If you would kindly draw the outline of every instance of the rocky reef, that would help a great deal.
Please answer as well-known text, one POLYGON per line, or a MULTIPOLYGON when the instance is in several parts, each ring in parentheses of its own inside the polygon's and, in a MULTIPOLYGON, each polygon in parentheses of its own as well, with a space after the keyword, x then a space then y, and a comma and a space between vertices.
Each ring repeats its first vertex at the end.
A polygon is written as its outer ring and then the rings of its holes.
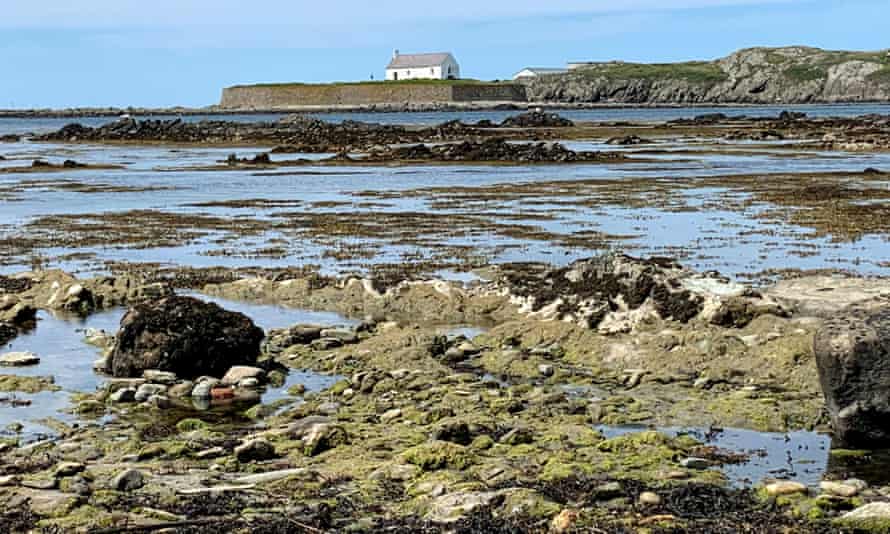
MULTIPOLYGON (((669 259, 608 254, 559 267, 534 264, 490 265, 471 285, 424 278, 382 281, 361 277, 273 276, 207 283, 203 294, 308 309, 337 311, 363 320, 346 327, 299 324, 257 333, 248 320, 190 297, 172 297, 137 280, 76 280, 67 275, 31 273, 2 280, 9 293, 39 307, 54 305, 76 284, 92 291, 95 302, 128 302, 131 317, 152 313, 155 329, 141 332, 159 346, 170 340, 204 341, 185 371, 146 368, 122 378, 110 378, 96 391, 77 394, 72 407, 85 424, 57 424, 58 436, 35 443, 0 440, 0 495, 8 505, 0 515, 0 527, 11 531, 56 530, 292 531, 559 532, 836 532, 843 529, 866 531, 890 516, 887 486, 849 476, 848 469, 866 452, 838 449, 831 453, 823 480, 796 481, 804 473, 778 470, 741 488, 729 482, 727 467, 769 460, 758 451, 722 449, 709 441, 730 426, 777 432, 831 429, 816 368, 821 336, 835 323, 823 318, 849 306, 859 310, 890 286, 886 280, 811 274, 757 290, 711 273, 698 273, 669 259), (204 355, 245 336, 259 356, 249 362, 209 362, 204 355), (309 372, 328 377, 325 385, 311 391, 306 377, 293 383, 287 375, 309 372), (264 389, 287 387, 287 395, 261 403, 264 389), (475 334, 454 333, 454 325, 478 325, 475 334), (673 432, 676 426, 702 428, 702 433, 673 432), (831 462, 854 461, 828 473, 831 462), (243 336, 226 333, 232 323, 243 336)), ((88 338, 112 353, 129 344, 136 321, 125 320, 113 339, 88 338)), ((0 388, 52 388, 52 381, 0 379, 0 388)))

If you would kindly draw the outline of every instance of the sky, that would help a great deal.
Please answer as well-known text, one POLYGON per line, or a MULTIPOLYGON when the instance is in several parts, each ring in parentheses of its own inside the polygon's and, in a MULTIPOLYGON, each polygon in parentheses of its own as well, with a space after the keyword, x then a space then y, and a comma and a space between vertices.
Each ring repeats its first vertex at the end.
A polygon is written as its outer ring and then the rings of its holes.
POLYGON ((833 49, 890 49, 890 0, 455 0, 433 2, 389 0, 1 0, 0 19, 0 108, 49 108, 100 106, 205 106, 217 103, 224 86, 260 82, 313 82, 380 79, 394 48, 406 52, 452 51, 460 62, 463 76, 482 79, 506 79, 525 66, 558 67, 575 60, 616 60, 658 62, 722 57, 741 47, 801 44, 833 49))

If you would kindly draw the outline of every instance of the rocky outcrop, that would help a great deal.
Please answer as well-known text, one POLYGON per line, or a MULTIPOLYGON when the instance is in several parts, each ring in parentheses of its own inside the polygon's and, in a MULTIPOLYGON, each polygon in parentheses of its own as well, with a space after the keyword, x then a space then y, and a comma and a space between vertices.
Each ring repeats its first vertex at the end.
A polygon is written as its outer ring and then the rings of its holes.
POLYGON ((425 144, 403 147, 388 148, 371 153, 360 161, 373 162, 413 161, 454 162, 512 162, 535 163, 561 163, 607 161, 614 161, 626 159, 624 155, 618 153, 591 151, 573 151, 558 143, 510 143, 500 137, 479 142, 469 141, 452 144, 430 145, 425 144))
POLYGON ((565 74, 538 77, 528 81, 527 92, 530 101, 585 102, 612 102, 642 104, 757 103, 762 104, 791 103, 888 101, 890 97, 890 52, 838 52, 806 47, 744 49, 716 61, 667 64, 634 64, 619 62, 592 64, 565 74))
MULTIPOLYGON (((217 120, 213 121, 187 122, 180 119, 170 120, 147 120, 123 119, 93 128, 75 123, 36 138, 42 141, 73 142, 159 142, 213 144, 277 144, 276 152, 339 152, 353 150, 366 150, 384 145, 461 140, 471 137, 504 135, 489 128, 480 128, 453 121, 422 129, 347 120, 339 123, 331 123, 295 113, 277 121, 250 123, 217 120)), ((511 132, 513 138, 528 138, 532 135, 522 132, 511 132)), ((552 123, 555 119, 551 118, 546 121, 552 123)))
POLYGON ((553 113, 546 113, 538 111, 533 112, 525 113, 510 117, 500 123, 500 127, 515 128, 567 127, 574 126, 574 122, 570 120, 553 113))
POLYGON ((854 306, 829 318, 815 336, 814 349, 822 387, 836 435, 843 443, 855 446, 872 446, 890 443, 890 299, 881 298, 854 306))
POLYGON ((206 375, 223 376, 231 367, 239 365, 254 366, 256 362, 264 334, 249 318, 239 313, 227 311, 215 304, 188 297, 173 296, 141 304, 131 308, 122 320, 111 357, 111 366, 114 377, 140 377, 145 370, 171 371, 181 378, 195 378, 206 375))

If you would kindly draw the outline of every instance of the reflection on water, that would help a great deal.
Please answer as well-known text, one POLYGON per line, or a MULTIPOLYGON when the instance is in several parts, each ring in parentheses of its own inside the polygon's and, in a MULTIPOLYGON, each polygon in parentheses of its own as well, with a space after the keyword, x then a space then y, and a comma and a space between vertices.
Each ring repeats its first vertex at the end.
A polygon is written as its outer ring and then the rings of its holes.
MULTIPOLYGON (((31 394, 19 393, 1 393, 0 397, 31 402, 26 406, 14 406, 8 402, 0 403, 0 437, 18 435, 27 440, 33 440, 53 433, 52 429, 40 423, 42 419, 53 418, 69 424, 77 423, 77 418, 69 413, 71 392, 92 392, 101 387, 106 377, 93 372, 93 363, 100 355, 100 350, 83 342, 87 329, 103 330, 115 334, 125 311, 122 307, 98 312, 86 318, 70 316, 56 316, 44 311, 39 312, 37 327, 13 340, 0 351, 24 351, 36 353, 42 359, 38 365, 26 367, 1 369, 0 374, 13 374, 23 376, 51 376, 62 391, 31 394), (20 433, 3 430, 12 423, 20 423, 24 426, 20 433)), ((215 302, 226 309, 243 313, 252 318, 257 325, 265 329, 281 328, 299 324, 339 325, 350 326, 358 323, 335 313, 320 312, 230 300, 197 294, 191 295, 203 300, 215 302)), ((340 378, 307 371, 290 373, 284 386, 277 388, 267 388, 262 397, 263 402, 268 403, 289 397, 286 390, 297 384, 303 384, 308 392, 317 392, 331 386, 340 378)), ((236 405, 222 411, 231 411, 236 405)))
MULTIPOLYGON (((673 436, 688 435, 707 445, 747 456, 747 460, 738 464, 730 464, 717 467, 735 487, 749 487, 771 479, 794 480, 815 488, 825 478, 843 479, 860 478, 872 484, 886 484, 890 479, 890 451, 876 451, 852 456, 830 454, 832 445, 830 436, 812 432, 801 431, 785 433, 771 433, 740 429, 704 429, 667 427, 654 430, 673 436)), ((645 431, 648 427, 628 425, 624 426, 602 426, 596 427, 608 438, 645 431)))

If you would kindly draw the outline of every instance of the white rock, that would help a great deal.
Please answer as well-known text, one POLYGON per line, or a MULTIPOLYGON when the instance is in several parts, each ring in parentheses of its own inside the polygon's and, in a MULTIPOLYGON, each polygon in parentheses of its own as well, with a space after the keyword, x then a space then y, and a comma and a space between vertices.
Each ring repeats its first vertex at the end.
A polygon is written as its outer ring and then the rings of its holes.
POLYGON ((265 371, 258 367, 244 366, 232 366, 222 379, 221 383, 224 385, 235 385, 247 378, 256 378, 259 382, 265 377, 265 371))
POLYGON ((11 352, 1 355, 0 356, 0 366, 18 367, 25 366, 35 365, 40 362, 40 358, 32 352, 11 352))
POLYGON ((886 502, 874 502, 865 505, 850 512, 841 517, 841 521, 866 521, 874 519, 890 519, 890 503, 886 502))
POLYGON ((769 496, 780 496, 798 494, 806 494, 808 490, 806 485, 793 481, 776 481, 765 486, 765 490, 769 496))

